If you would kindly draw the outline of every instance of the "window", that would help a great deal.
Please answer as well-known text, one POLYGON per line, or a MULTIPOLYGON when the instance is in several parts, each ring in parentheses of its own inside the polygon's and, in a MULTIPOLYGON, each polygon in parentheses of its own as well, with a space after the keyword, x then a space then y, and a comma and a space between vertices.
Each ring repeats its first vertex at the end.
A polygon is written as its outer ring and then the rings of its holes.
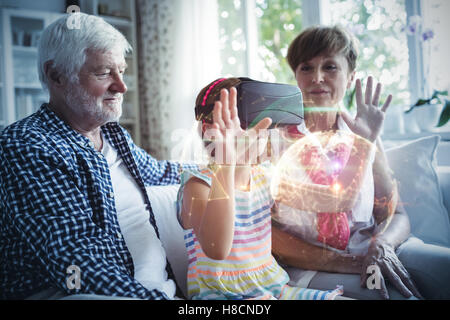
POLYGON ((302 29, 302 0, 219 0, 219 17, 222 69, 223 75, 246 75, 261 80, 272 82, 295 83, 293 74, 285 58, 289 44, 302 29))
POLYGON ((301 0, 256 0, 256 6, 255 13, 258 25, 258 60, 261 61, 261 78, 267 81, 289 83, 295 83, 294 75, 285 58, 287 54, 288 47, 291 42, 299 33, 302 29, 302 19, 301 0))
POLYGON ((425 30, 431 30, 433 39, 424 43, 424 62, 427 67, 424 69, 425 76, 428 80, 426 90, 430 95, 433 90, 446 90, 450 91, 450 78, 448 74, 450 67, 450 59, 448 59, 448 54, 450 51, 450 43, 448 40, 448 30, 450 30, 450 20, 447 18, 450 11, 450 1, 446 0, 428 0, 424 2, 423 13, 423 24, 425 30))
MULTIPOLYGON (((371 74, 384 85, 384 93, 392 93, 394 98, 392 105, 396 107, 398 116, 419 98, 427 98, 435 90, 450 90, 448 73, 450 61, 446 56, 450 49, 448 38, 450 23, 447 17, 450 7, 449 0, 265 0, 218 0, 222 66, 222 75, 246 75, 263 81, 280 82, 295 84, 294 76, 285 59, 289 44, 302 29, 314 24, 341 24, 352 32, 360 41, 360 55, 358 61, 356 78, 366 79, 371 74), (422 31, 431 30, 432 41, 424 41, 421 36, 413 37, 408 33, 407 24, 418 16, 422 17, 422 31)), ((347 97, 347 106, 354 107, 350 92, 347 97)), ((448 122, 446 131, 450 127, 448 122)))
POLYGON ((219 10, 219 30, 220 52, 222 67, 221 73, 225 76, 233 76, 248 75, 248 69, 246 61, 247 38, 245 32, 246 19, 244 14, 246 14, 243 1, 239 0, 218 0, 219 10))
POLYGON ((408 48, 406 33, 403 29, 406 23, 405 0, 386 0, 382 1, 376 0, 331 0, 328 7, 330 24, 339 24, 345 27, 357 37, 360 42, 356 78, 366 79, 370 74, 383 84, 383 93, 393 93, 393 105, 405 105, 410 103, 408 48))

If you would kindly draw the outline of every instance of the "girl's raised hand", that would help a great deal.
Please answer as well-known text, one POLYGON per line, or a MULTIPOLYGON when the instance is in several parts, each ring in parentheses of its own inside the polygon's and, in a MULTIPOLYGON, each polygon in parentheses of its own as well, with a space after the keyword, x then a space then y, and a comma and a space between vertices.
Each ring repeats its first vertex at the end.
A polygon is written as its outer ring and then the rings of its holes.
POLYGON ((211 129, 209 129, 208 136, 213 137, 215 150, 215 159, 217 164, 232 165, 239 164, 252 163, 253 157, 257 157, 261 152, 253 152, 252 148, 257 148, 259 130, 267 129, 271 124, 272 120, 269 118, 264 118, 253 127, 247 131, 241 128, 237 107, 237 91, 234 87, 229 90, 223 88, 220 93, 220 101, 216 101, 213 110, 213 124, 211 129), (238 142, 244 139, 250 139, 244 144, 238 142))
POLYGON ((374 142, 380 133, 385 116, 385 113, 392 100, 392 95, 389 95, 384 104, 380 109, 379 104, 379 99, 381 91, 381 83, 377 84, 374 95, 372 97, 373 82, 373 78, 370 76, 367 81, 366 89, 364 99, 363 98, 362 88, 360 79, 356 79, 356 93, 357 113, 355 119, 351 118, 351 116, 345 112, 340 113, 342 117, 352 131, 354 133, 372 142, 374 142))

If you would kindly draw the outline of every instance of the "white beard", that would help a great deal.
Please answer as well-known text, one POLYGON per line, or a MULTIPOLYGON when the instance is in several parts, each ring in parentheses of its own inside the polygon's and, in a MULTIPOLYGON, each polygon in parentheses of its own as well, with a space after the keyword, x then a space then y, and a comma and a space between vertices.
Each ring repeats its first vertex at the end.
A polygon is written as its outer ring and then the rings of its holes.
POLYGON ((111 122, 118 121, 122 113, 122 107, 123 95, 118 93, 119 101, 107 103, 104 104, 103 99, 111 96, 112 95, 96 98, 91 95, 78 84, 70 84, 66 90, 66 104, 71 110, 74 113, 81 119, 89 119, 89 122, 101 123, 101 125, 111 122))

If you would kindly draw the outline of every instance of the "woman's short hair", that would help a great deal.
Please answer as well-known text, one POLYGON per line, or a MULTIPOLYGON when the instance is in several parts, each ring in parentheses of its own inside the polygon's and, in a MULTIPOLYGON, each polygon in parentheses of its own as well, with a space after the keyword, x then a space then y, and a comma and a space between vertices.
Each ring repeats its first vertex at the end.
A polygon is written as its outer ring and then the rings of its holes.
POLYGON ((307 28, 297 36, 289 46, 287 56, 287 60, 291 68, 295 72, 297 67, 302 63, 309 61, 317 56, 324 55, 343 54, 348 62, 349 72, 355 71, 356 67, 356 62, 358 55, 358 40, 349 32, 339 25, 334 26, 315 26, 307 28))
POLYGON ((48 89, 48 81, 45 71, 45 63, 52 60, 52 67, 56 69, 59 73, 65 76, 72 82, 78 82, 78 74, 86 59, 86 50, 98 50, 103 51, 116 50, 122 50, 124 55, 132 50, 131 46, 123 35, 111 25, 99 17, 82 13, 76 13, 62 17, 55 21, 44 30, 41 36, 38 51, 38 68, 39 78, 44 89, 48 89))

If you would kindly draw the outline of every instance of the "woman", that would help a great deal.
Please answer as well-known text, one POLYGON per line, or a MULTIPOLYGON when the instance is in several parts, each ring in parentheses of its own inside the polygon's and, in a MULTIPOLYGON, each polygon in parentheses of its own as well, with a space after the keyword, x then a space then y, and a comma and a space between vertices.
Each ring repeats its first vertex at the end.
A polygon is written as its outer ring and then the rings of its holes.
MULTIPOLYGON (((421 297, 410 276, 394 251, 409 237, 410 228, 408 217, 399 204, 396 185, 390 174, 388 165, 380 139, 374 137, 373 141, 377 147, 376 155, 358 186, 358 192, 351 194, 351 207, 345 206, 335 212, 328 208, 320 208, 321 212, 311 210, 311 197, 303 196, 303 210, 294 209, 288 205, 280 204, 278 212, 274 214, 273 237, 273 253, 281 262, 297 268, 322 271, 314 275, 308 286, 323 290, 327 284, 321 280, 332 279, 331 283, 342 283, 347 296, 355 298, 373 297, 373 291, 365 295, 354 283, 360 283, 363 288, 369 283, 369 288, 376 287, 383 298, 388 299, 393 290, 387 290, 384 279, 389 279, 390 283, 405 297, 421 297), (289 210, 293 210, 301 222, 296 223, 289 219, 289 210), (343 275, 333 276, 329 273, 360 274, 360 281, 353 275, 343 275), (382 271, 372 276, 371 272, 378 270, 382 271)), ((296 77, 297 83, 303 94, 305 110, 304 126, 289 129, 290 136, 300 138, 321 132, 330 133, 332 138, 340 130, 351 130, 355 135, 365 137, 371 117, 383 117, 385 113, 377 111, 381 88, 378 84, 373 95, 373 80, 369 76, 364 97, 361 88, 361 80, 356 81, 356 99, 358 106, 358 113, 354 119, 345 112, 341 112, 341 104, 346 91, 352 84, 355 74, 357 51, 355 39, 343 29, 337 27, 312 27, 301 33, 291 44, 288 51, 287 59, 296 77)), ((315 173, 323 173, 324 171, 305 170, 311 183, 323 184, 315 173)), ((385 111, 393 97, 389 96, 380 111, 385 111)), ((323 204, 328 201, 316 201, 323 204)))

